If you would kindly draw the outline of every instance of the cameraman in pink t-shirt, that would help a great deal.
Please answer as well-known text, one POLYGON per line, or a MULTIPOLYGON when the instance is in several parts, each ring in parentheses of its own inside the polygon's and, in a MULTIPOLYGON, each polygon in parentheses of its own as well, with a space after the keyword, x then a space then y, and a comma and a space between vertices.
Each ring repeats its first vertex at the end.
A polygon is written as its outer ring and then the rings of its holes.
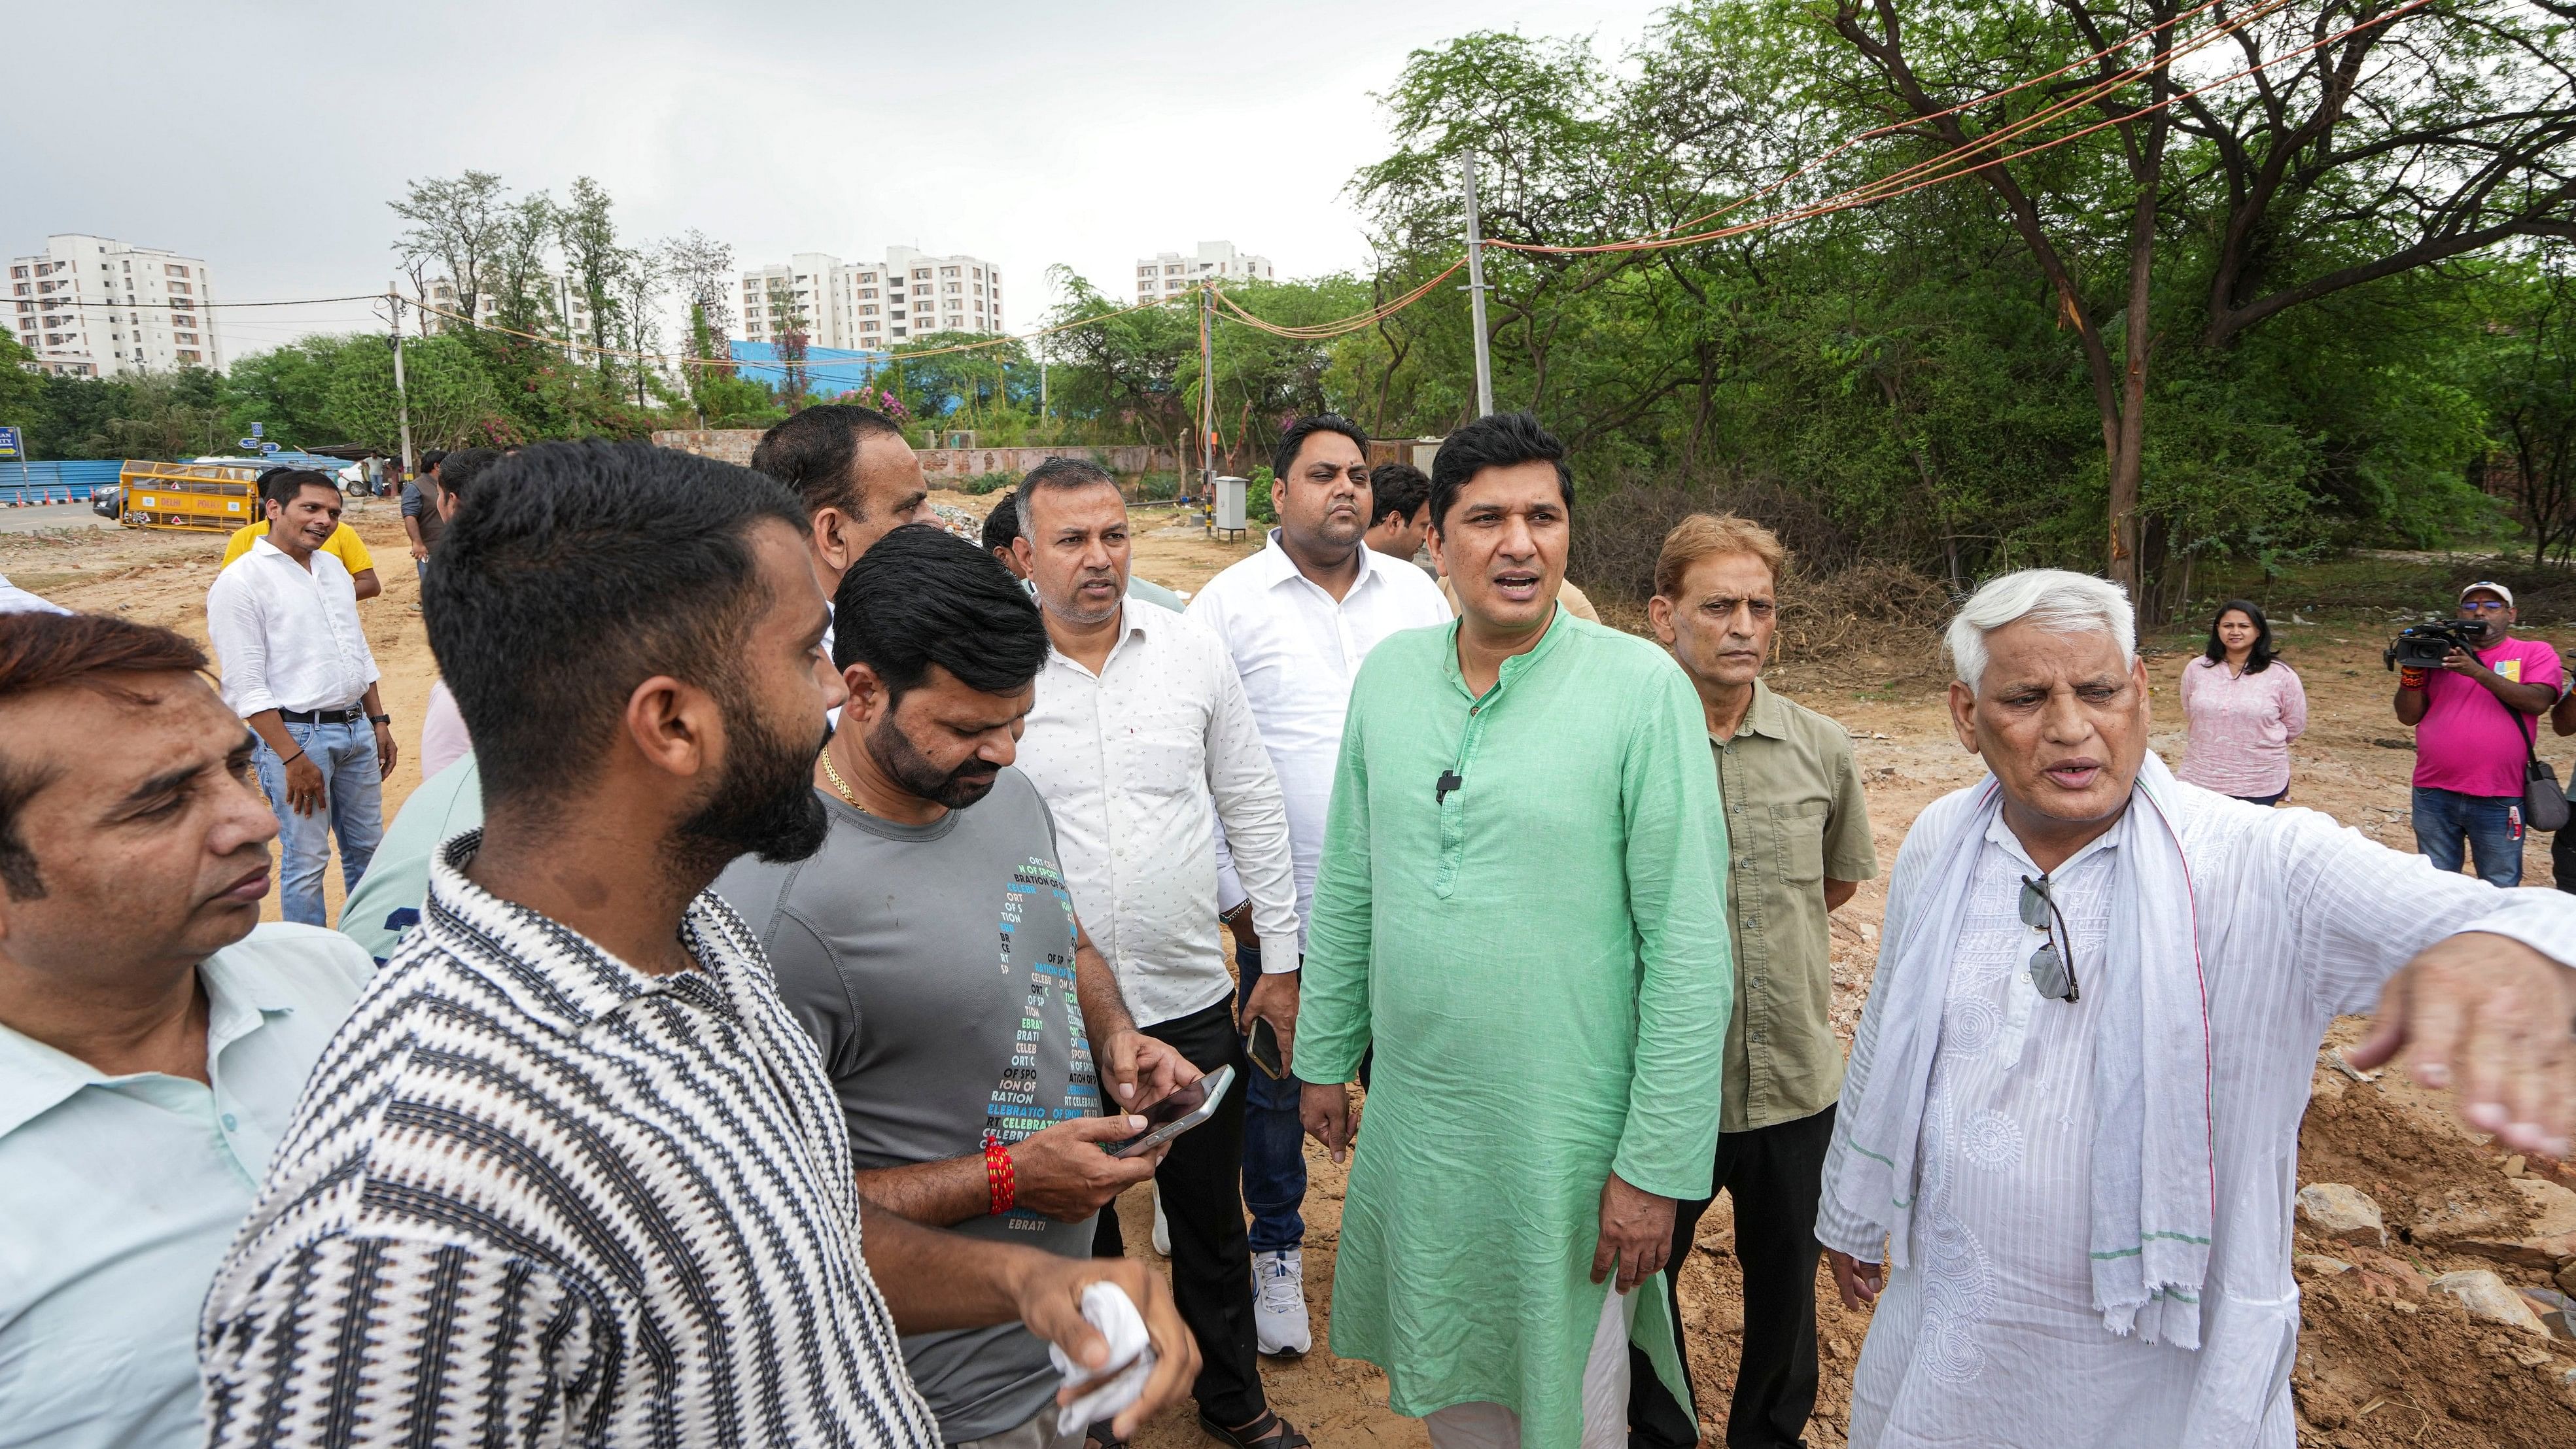
POLYGON ((2521 881, 2525 768, 2540 716, 2557 702, 2563 677, 2560 656, 2545 642, 2515 640, 2508 632, 2517 619, 2511 592, 2502 584, 2481 581, 2463 588, 2456 611, 2461 622, 2482 625, 2488 642, 2474 653, 2453 647, 2439 669, 2403 668, 2394 703, 2399 723, 2416 727, 2417 759, 2412 791, 2413 825, 2419 851, 2442 870, 2458 872, 2467 847, 2479 878, 2499 887, 2514 887, 2521 881))

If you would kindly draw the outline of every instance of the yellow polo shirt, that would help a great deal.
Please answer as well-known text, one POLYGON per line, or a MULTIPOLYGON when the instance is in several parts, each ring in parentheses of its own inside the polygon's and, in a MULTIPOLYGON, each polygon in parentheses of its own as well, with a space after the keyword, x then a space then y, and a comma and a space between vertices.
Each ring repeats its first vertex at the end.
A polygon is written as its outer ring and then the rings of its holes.
MULTIPOLYGON (((373 567, 372 554, 347 523, 341 522, 321 550, 333 554, 341 560, 352 576, 373 567)), ((244 525, 231 535, 220 566, 227 566, 250 551, 255 540, 267 533, 269 525, 263 521, 244 525)))

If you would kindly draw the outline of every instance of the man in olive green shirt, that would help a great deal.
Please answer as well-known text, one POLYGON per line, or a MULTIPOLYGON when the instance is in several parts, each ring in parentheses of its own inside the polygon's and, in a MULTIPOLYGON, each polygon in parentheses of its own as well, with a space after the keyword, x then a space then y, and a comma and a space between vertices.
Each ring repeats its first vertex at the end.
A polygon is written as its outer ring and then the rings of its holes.
MULTIPOLYGON (((1714 1185, 1730 1193, 1744 1295, 1743 1350, 1725 1437, 1731 1449, 1798 1446, 1818 1390, 1814 1297, 1818 1252, 1814 1224, 1845 1054, 1829 1023, 1832 980, 1827 917, 1877 871, 1866 810, 1846 732, 1838 723, 1770 692, 1758 677, 1773 636, 1782 548, 1770 531, 1739 517, 1694 515, 1668 534, 1658 561, 1650 621, 1690 678, 1704 706, 1732 848, 1726 902, 1735 969, 1735 1004, 1727 1029, 1714 1185)), ((1696 1425, 1650 1373, 1632 1375, 1631 1444, 1646 1449, 1679 1449, 1697 1440, 1696 1425)), ((1677 1284, 1699 1220, 1714 1198, 1678 1205, 1666 1282, 1677 1284)))

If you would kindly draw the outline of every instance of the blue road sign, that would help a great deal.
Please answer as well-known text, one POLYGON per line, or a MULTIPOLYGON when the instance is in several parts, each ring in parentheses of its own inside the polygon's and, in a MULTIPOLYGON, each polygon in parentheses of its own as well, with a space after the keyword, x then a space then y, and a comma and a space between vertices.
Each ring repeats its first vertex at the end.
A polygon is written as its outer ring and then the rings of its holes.
POLYGON ((257 450, 261 445, 259 439, 246 437, 237 440, 238 446, 246 452, 257 450))
POLYGON ((15 427, 0 427, 0 460, 20 460, 24 457, 20 430, 15 427))
POLYGON ((254 438, 259 438, 264 436, 264 423, 260 422, 253 422, 251 429, 251 433, 254 438))
POLYGON ((262 442, 258 445, 262 455, 274 454, 280 450, 279 445, 273 442, 262 442))

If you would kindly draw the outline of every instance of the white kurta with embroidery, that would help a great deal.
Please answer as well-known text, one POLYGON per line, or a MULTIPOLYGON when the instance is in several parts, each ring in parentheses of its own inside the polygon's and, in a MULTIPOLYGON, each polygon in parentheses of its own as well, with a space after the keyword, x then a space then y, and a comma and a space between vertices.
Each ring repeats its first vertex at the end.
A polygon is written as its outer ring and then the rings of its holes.
MULTIPOLYGON (((2384 979, 2434 940, 2470 928, 2515 936, 2563 962, 2576 961, 2576 898, 2545 890, 2501 891, 2381 846, 2313 811, 2262 809, 2182 784, 2176 822, 2194 898, 2145 908, 2194 911, 2209 1003, 2217 1205, 2198 1352, 2110 1334, 2093 1302, 2088 1231, 2095 1009, 2105 998, 2115 853, 2129 845, 2126 821, 2057 869, 2051 881, 2073 937, 2082 1001, 2040 999, 2025 969, 2042 936, 2019 921, 2021 877, 2040 874, 2000 819, 1985 836, 1951 970, 1921 1139, 1910 1269, 1893 1269, 1856 1369, 1849 1442, 1857 1449, 1903 1446, 2255 1446, 2290 1449, 2296 1439, 2288 1383, 2300 1314, 2289 1258, 2298 1132, 2323 1031, 2333 1015, 2372 1009, 2384 979)), ((1939 870, 1913 843, 1954 833, 1976 790, 1937 801, 1912 831, 1893 872, 1884 941, 1899 941, 1939 870)), ((1865 1261, 1883 1261, 1886 1228, 1844 1208, 1827 1189, 1818 1238, 1865 1261)), ((1876 1031, 1865 1015, 1844 1091, 1847 1103, 1867 1080, 1876 1031)), ((1824 1173, 1830 1185, 1848 1148, 1839 1133, 1824 1173)))

